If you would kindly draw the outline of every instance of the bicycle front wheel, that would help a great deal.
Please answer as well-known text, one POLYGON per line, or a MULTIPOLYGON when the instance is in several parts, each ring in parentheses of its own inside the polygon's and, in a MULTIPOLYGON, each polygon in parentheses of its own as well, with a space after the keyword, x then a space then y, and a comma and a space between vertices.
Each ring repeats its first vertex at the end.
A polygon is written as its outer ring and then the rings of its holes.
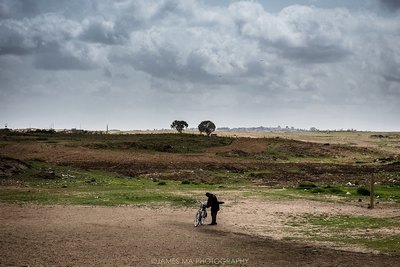
POLYGON ((202 218, 201 213, 199 210, 196 214, 194 221, 194 226, 196 227, 201 224, 201 216, 202 218))

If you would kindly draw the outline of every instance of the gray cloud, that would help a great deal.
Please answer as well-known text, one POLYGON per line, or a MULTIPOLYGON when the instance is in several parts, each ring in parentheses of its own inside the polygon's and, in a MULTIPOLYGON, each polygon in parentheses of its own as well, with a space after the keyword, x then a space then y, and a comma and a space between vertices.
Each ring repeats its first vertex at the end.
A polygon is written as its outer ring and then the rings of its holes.
POLYGON ((13 48, 18 51, 25 51, 21 54, 32 53, 34 52, 48 42, 57 42, 61 43, 73 39, 80 27, 81 26, 77 23, 55 14, 45 14, 29 19, 18 20, 12 19, 0 20, 0 33, 2 37, 0 41, 0 51, 5 51, 1 54, 20 54, 13 51, 13 48))
POLYGON ((4 0, 0 2, 0 19, 7 18, 12 18, 19 17, 17 18, 35 16, 40 11, 37 7, 37 1, 33 0, 4 0))
POLYGON ((348 39, 346 26, 353 26, 351 25, 343 25, 349 18, 350 14, 345 10, 326 11, 310 7, 294 6, 283 9, 279 14, 275 16, 264 11, 261 6, 254 6, 250 3, 246 2, 239 2, 241 3, 231 5, 230 9, 243 35, 254 38, 264 46, 264 49, 272 49, 284 57, 297 61, 305 63, 319 63, 340 61, 351 54, 351 50, 346 43, 348 39))
POLYGON ((84 23, 83 30, 80 35, 82 40, 91 42, 100 43, 111 45, 116 44, 121 44, 125 42, 127 38, 126 32, 118 32, 115 27, 115 23, 112 21, 108 21, 101 19, 93 19, 89 20, 85 20, 84 23))
POLYGON ((37 41, 32 39, 27 39, 25 35, 26 34, 25 30, 20 23, 14 22, 5 22, 0 24, 0 55, 8 55, 6 54, 21 55, 28 54, 32 53, 37 46, 37 41))
POLYGON ((48 70, 86 70, 91 68, 90 60, 83 46, 83 51, 78 51, 81 53, 74 55, 73 52, 75 51, 68 51, 59 46, 59 44, 55 43, 47 44, 43 47, 40 47, 41 52, 35 54, 35 58, 34 63, 36 67, 41 69, 48 70))

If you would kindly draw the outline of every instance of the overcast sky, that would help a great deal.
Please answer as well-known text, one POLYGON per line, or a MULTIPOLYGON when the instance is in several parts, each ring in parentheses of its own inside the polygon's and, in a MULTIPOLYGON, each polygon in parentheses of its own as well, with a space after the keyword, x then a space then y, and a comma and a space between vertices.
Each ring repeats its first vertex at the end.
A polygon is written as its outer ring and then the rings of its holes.
POLYGON ((400 130, 400 0, 282 0, 248 1, 216 0, 122 0, 118 1, 76 0, 0 0, 0 127, 21 128, 33 127, 42 128, 64 128, 105 129, 106 125, 117 130, 167 128, 175 118, 185 120, 194 128, 203 120, 212 120, 218 127, 263 126, 292 126, 299 128, 378 130, 400 130))

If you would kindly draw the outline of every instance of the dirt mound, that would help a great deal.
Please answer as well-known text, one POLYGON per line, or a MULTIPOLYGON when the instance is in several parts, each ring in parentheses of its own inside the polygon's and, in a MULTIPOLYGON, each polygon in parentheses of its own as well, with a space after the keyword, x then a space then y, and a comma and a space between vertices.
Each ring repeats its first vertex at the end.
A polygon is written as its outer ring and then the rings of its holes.
POLYGON ((0 177, 9 177, 20 172, 22 170, 24 170, 30 167, 29 164, 19 160, 7 157, 1 156, 0 157, 0 177))
MULTIPOLYGON (((391 154, 380 153, 371 148, 325 143, 314 143, 281 138, 243 138, 233 139, 231 144, 206 147, 217 139, 211 142, 189 136, 188 142, 193 139, 201 142, 201 148, 205 152, 186 153, 169 153, 139 150, 119 149, 104 149, 90 148, 78 142, 68 144, 28 143, 14 143, 3 147, 0 154, 26 161, 33 160, 40 160, 61 165, 87 169, 103 170, 133 177, 147 175, 154 179, 202 181, 214 182, 220 179, 238 178, 247 178, 268 185, 278 185, 297 184, 304 181, 333 184, 337 183, 362 182, 373 173, 385 173, 380 182, 384 183, 388 179, 393 179, 391 173, 396 176, 399 166, 399 158, 391 154), (251 177, 248 172, 255 172, 251 177)), ((180 135, 173 136, 154 136, 148 137, 150 141, 141 141, 147 144, 161 143, 162 138, 167 137, 168 141, 174 142, 174 148, 179 147, 180 135)), ((115 144, 119 145, 126 141, 116 138, 115 144)), ((193 146, 190 150, 197 150, 193 146)), ((96 139, 93 144, 98 144, 96 139)))
POLYGON ((369 148, 364 148, 348 146, 336 144, 307 142, 276 137, 277 138, 250 139, 245 141, 243 140, 235 140, 232 145, 220 148, 215 152, 219 155, 227 157, 238 157, 255 159, 260 160, 287 160, 291 158, 341 158, 370 155, 371 156, 377 156, 378 152, 369 148))

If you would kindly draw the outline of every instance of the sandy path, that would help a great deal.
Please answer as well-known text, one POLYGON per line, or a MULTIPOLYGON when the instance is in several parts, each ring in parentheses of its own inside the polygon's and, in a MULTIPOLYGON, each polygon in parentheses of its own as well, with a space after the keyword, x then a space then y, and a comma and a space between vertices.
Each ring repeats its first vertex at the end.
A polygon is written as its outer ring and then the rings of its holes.
MULTIPOLYGON (((400 259, 392 256, 340 251, 281 241, 263 237, 256 237, 236 232, 229 221, 233 210, 227 207, 221 213, 218 226, 204 226, 196 228, 192 226, 193 209, 126 207, 51 206, 5 204, 0 202, 0 266, 7 266, 185 266, 211 266, 226 260, 241 259, 245 266, 394 266, 400 259)), ((223 266, 242 266, 239 264, 229 264, 223 266)))

